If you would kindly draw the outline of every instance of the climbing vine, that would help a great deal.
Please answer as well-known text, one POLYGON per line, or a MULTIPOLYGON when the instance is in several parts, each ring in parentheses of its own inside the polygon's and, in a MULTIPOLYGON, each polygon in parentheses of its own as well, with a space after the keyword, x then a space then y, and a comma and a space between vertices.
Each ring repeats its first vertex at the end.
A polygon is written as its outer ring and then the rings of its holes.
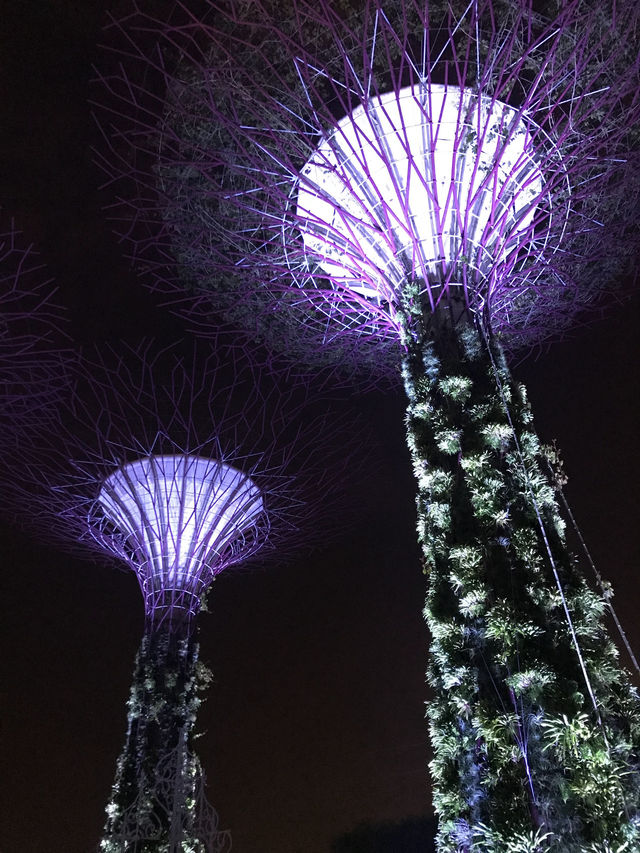
POLYGON ((202 771, 199 762, 190 745, 201 693, 211 678, 211 672, 198 661, 198 645, 194 637, 160 631, 149 631, 144 636, 137 654, 128 706, 128 727, 125 745, 118 762, 111 800, 107 808, 107 821, 100 847, 101 853, 204 853, 224 849, 224 833, 216 834, 217 817, 204 798, 202 771))
POLYGON ((486 339, 471 319, 452 323, 451 305, 436 312, 428 327, 414 293, 409 289, 403 311, 405 354, 402 372, 408 397, 407 437, 418 487, 418 530, 428 582, 425 616, 432 636, 428 680, 435 693, 427 711, 433 748, 434 803, 440 818, 440 850, 489 853, 562 853, 637 849, 640 843, 639 794, 640 704, 604 628, 604 600, 588 588, 567 548, 553 484, 543 468, 543 450, 536 435, 524 388, 511 378, 497 341, 486 339))

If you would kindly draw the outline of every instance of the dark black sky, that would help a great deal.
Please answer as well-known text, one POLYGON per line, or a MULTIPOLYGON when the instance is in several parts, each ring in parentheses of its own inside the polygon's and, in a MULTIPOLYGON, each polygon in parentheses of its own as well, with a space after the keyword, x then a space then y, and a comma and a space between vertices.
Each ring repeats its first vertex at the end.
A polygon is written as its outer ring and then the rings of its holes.
MULTIPOLYGON (((291 564, 221 577, 210 598, 213 614, 201 619, 202 654, 216 678, 200 716, 199 753, 210 778, 210 797, 233 836, 235 853, 329 853, 331 839, 362 822, 401 818, 430 810, 426 766, 429 757, 423 715, 426 632, 421 619, 423 586, 413 534, 413 490, 403 442, 401 396, 376 394, 363 403, 380 446, 370 462, 376 473, 351 535, 329 543, 322 552, 291 564)), ((73 560, 6 530, 2 537, 3 613, 2 680, 5 687, 1 849, 7 853, 89 853, 99 838, 105 805, 125 727, 125 709, 133 658, 142 628, 142 605, 134 576, 73 560)), ((97 0, 15 0, 0 13, 0 204, 37 246, 73 310, 73 333, 84 341, 135 333, 182 334, 180 324, 158 309, 131 274, 101 209, 109 197, 97 191, 101 178, 92 165, 93 129, 87 99, 92 62, 97 62, 102 3, 97 0)), ((638 298, 626 305, 612 306, 607 316, 515 370, 528 384, 542 438, 557 438, 571 479, 567 491, 601 571, 616 583, 621 619, 636 633, 640 464, 638 458, 638 298)))

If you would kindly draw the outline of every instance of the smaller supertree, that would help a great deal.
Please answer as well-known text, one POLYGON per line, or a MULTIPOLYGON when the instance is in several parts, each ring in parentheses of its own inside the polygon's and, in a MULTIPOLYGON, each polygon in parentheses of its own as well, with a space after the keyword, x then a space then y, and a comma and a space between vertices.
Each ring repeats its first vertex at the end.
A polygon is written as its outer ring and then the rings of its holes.
POLYGON ((195 349, 181 355, 173 347, 161 350, 148 343, 79 357, 74 365, 75 383, 68 399, 56 407, 55 414, 24 430, 19 459, 11 463, 11 496, 37 530, 46 537, 117 559, 135 571, 143 596, 146 622, 129 698, 127 738, 119 760, 101 850, 105 853, 157 853, 161 851, 221 851, 229 845, 228 833, 217 832, 217 817, 204 798, 203 772, 189 745, 202 690, 211 676, 198 660, 195 620, 207 588, 222 571, 268 553, 281 557, 285 548, 309 537, 301 522, 313 519, 313 536, 321 530, 320 502, 331 482, 333 426, 329 427, 329 413, 308 418, 313 393, 258 364, 238 342, 225 347, 219 338, 214 355, 200 356, 195 349))

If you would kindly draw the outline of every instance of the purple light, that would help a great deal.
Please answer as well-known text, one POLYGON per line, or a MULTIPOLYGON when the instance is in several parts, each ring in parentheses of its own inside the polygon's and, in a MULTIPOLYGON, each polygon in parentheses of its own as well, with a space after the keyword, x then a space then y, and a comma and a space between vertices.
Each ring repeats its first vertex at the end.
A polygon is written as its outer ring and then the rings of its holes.
MULTIPOLYGON (((105 480, 97 500, 105 516, 116 527, 111 536, 114 549, 136 572, 144 598, 147 617, 160 622, 166 610, 183 609, 193 616, 198 611, 201 595, 216 575, 228 566, 245 559, 263 543, 268 531, 268 524, 260 491, 249 477, 229 465, 196 456, 173 455, 147 457, 125 465, 105 480)), ((109 532, 101 525, 101 542, 109 541, 109 532)))
POLYGON ((44 266, 38 259, 33 247, 22 241, 20 234, 12 225, 8 228, 0 230, 0 363, 4 369, 3 361, 10 358, 24 360, 27 355, 37 360, 37 356, 51 351, 62 322, 63 311, 51 301, 55 290, 45 273, 44 266))
MULTIPOLYGON (((548 204, 536 143, 543 137, 539 127, 524 114, 506 104, 453 87, 433 84, 416 86, 368 99, 338 124, 302 169, 297 188, 295 216, 310 270, 317 263, 328 278, 335 294, 364 296, 394 320, 392 305, 398 305, 406 278, 430 283, 424 290, 436 300, 439 286, 466 288, 500 274, 501 269, 523 263, 532 250, 532 235, 538 222, 537 207, 548 204)), ((297 257, 292 251, 294 273, 297 257)))
POLYGON ((23 241, 11 223, 3 223, 0 218, 0 390, 3 396, 0 411, 1 432, 0 443, 7 443, 12 417, 20 418, 23 430, 29 418, 35 421, 41 416, 42 408, 51 403, 59 393, 64 370, 59 355, 67 345, 62 328, 64 324, 64 311, 53 302, 55 289, 33 247, 23 241))
POLYGON ((589 13, 583 2, 572 0, 547 19, 530 2, 496 5, 492 0, 455 4, 367 1, 350 17, 328 0, 295 0, 285 20, 267 3, 250 22, 233 3, 223 7, 208 0, 199 16, 178 1, 168 21, 150 17, 141 8, 112 28, 114 64, 101 76, 105 145, 101 164, 114 184, 124 180, 121 232, 159 290, 184 295, 184 273, 204 297, 194 308, 193 317, 214 302, 235 319, 268 326, 271 341, 314 356, 322 345, 340 338, 338 359, 348 350, 358 362, 370 358, 386 368, 398 365, 397 297, 405 285, 422 289, 421 306, 432 311, 450 288, 513 351, 557 336, 575 315, 598 303, 603 277, 613 281, 638 242, 630 227, 638 194, 629 130, 640 114, 639 61, 623 36, 637 27, 637 3, 616 4, 614 18, 589 13), (182 273, 174 273, 168 259, 179 257, 182 273))
POLYGON ((343 420, 321 403, 326 394, 320 383, 314 386, 234 331, 202 346, 160 348, 148 342, 136 347, 101 348, 68 355, 66 386, 46 412, 27 428, 19 412, 12 414, 17 451, 7 455, 2 488, 12 516, 40 535, 75 550, 124 563, 135 572, 142 592, 148 626, 172 630, 191 629, 203 594, 220 572, 287 554, 292 549, 323 540, 342 491, 334 487, 352 467, 354 453, 343 420))

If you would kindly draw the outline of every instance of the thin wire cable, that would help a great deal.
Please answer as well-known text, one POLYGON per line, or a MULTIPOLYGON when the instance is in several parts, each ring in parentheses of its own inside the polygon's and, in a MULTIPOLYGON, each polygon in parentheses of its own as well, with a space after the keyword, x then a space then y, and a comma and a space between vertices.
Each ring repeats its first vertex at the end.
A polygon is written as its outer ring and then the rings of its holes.
POLYGON ((535 497, 527 468, 504 392, 503 387, 488 339, 482 324, 478 324, 488 352, 497 387, 501 398, 504 410, 512 432, 517 453, 540 530, 549 561, 562 602, 567 622, 583 676, 606 747, 609 753, 610 747, 596 698, 579 644, 564 592, 538 503, 535 497))
MULTIPOLYGON (((510 686, 509 691, 511 700, 514 706, 516 717, 520 716, 520 721, 518 725, 522 742, 522 750, 524 765, 533 799, 532 803, 533 807, 537 809, 538 801, 536 794, 531 771, 529 764, 528 745, 528 736, 526 730, 524 700, 521 694, 519 698, 519 710, 514 690, 510 686)), ((516 644, 516 655, 518 672, 522 672, 520 656, 520 643, 518 638, 516 644)), ((510 580, 511 592, 511 600, 515 605, 515 599, 514 578, 512 573, 510 580)))
MULTIPOLYGON (((521 720, 517 724, 520 733, 513 731, 514 740, 521 750, 524 766, 532 798, 531 802, 534 808, 537 808, 538 800, 536 794, 534 783, 528 759, 528 746, 527 737, 523 728, 524 722, 524 706, 521 699, 521 712, 519 716, 518 712, 518 708, 513 689, 509 687, 510 698, 513 705, 516 717, 520 716, 521 720)), ((481 649, 480 655, 497 697, 502 707, 503 712, 507 715, 508 709, 499 690, 487 661, 481 649)), ((518 672, 521 672, 520 664, 518 658, 518 672)), ((507 666, 507 671, 510 675, 509 669, 507 666)))
MULTIPOLYGON (((564 611, 586 685, 595 711, 596 719, 601 731, 608 756, 611 760, 611 748, 590 679, 588 674, 568 607, 547 534, 537 501, 534 494, 527 468, 504 392, 498 369, 483 325, 479 323, 480 330, 488 352, 497 387, 502 401, 503 407, 511 429, 518 456, 544 543, 557 586, 561 596, 564 611)), ((627 820, 631 820, 626 798, 623 801, 623 807, 627 820)))
MULTIPOLYGON (((556 490, 560 498, 565 511, 573 527, 602 594, 606 602, 614 622, 635 669, 640 675, 640 666, 620 621, 617 615, 610 598, 611 594, 605 586, 605 582, 597 568, 577 523, 574 517, 560 484, 556 482, 556 490)), ((552 477, 554 476, 553 470, 549 460, 545 460, 552 477)))

